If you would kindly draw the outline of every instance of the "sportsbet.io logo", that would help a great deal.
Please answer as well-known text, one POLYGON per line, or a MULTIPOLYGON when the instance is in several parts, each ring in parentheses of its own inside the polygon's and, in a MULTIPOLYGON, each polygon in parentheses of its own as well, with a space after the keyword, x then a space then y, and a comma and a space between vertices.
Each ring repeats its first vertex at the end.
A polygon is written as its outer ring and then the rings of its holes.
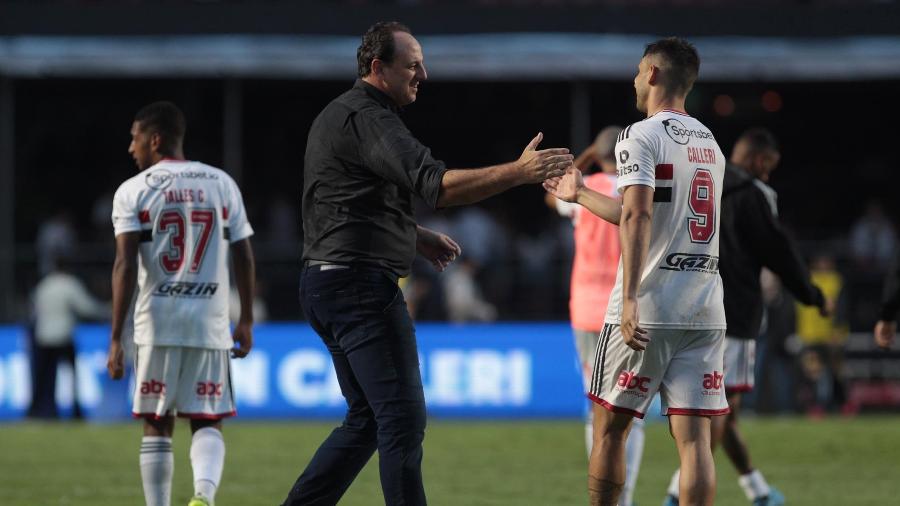
POLYGON ((692 137, 699 139, 713 139, 713 135, 709 131, 689 129, 679 120, 674 118, 670 118, 662 121, 667 135, 675 142, 681 145, 687 145, 692 137))
POLYGON ((171 172, 165 169, 159 169, 151 172, 146 175, 145 180, 146 184, 151 188, 158 190, 164 189, 170 185, 174 177, 171 172))

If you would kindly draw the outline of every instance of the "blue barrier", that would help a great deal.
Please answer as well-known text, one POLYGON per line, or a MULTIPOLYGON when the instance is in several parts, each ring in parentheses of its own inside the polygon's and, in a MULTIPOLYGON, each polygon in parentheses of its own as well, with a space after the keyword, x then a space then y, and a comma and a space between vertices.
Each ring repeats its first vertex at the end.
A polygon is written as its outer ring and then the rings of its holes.
MULTIPOLYGON (((562 323, 511 323, 480 325, 421 324, 417 325, 420 360, 429 414, 436 417, 496 418, 580 417, 585 408, 579 369, 569 326, 562 323)), ((239 414, 243 419, 310 418, 333 418, 342 416, 345 408, 327 349, 305 323, 258 325, 255 329, 255 348, 248 358, 231 361, 239 414)), ((76 332, 78 397, 88 418, 94 420, 117 420, 129 416, 133 379, 115 382, 106 377, 106 352, 109 329, 107 325, 83 325, 76 332)), ((21 326, 0 326, 0 419, 17 419, 22 417, 30 401, 30 373, 27 336, 21 326)), ((72 372, 61 367, 58 375, 57 402, 64 414, 72 405, 72 372)))

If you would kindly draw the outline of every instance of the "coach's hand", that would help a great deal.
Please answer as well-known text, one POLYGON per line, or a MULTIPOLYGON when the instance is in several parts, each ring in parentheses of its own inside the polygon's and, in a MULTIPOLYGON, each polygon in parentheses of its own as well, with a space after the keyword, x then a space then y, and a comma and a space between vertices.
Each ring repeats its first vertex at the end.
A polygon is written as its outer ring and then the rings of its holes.
POLYGON ((644 351, 650 339, 647 335, 647 331, 639 326, 638 306, 636 300, 626 300, 623 304, 623 309, 620 330, 625 344, 636 351, 644 351))
POLYGON ((540 183, 547 179, 562 176, 567 168, 572 165, 574 158, 567 148, 555 148, 540 150, 536 150, 543 137, 543 133, 538 133, 536 137, 528 144, 517 162, 520 168, 525 182, 530 183, 540 183))
POLYGON ((109 377, 114 380, 117 380, 122 378, 124 374, 124 352, 120 341, 111 340, 108 352, 108 361, 107 366, 109 377))
POLYGON ((449 265, 452 262, 461 255, 461 248, 452 238, 445 234, 433 231, 418 225, 417 230, 416 248, 418 253, 431 262, 434 267, 439 271, 444 271, 449 265))
POLYGON ((232 348, 231 353, 232 358, 242 358, 248 355, 253 345, 252 327, 252 323, 246 322, 238 322, 234 329, 232 338, 234 342, 238 344, 237 348, 232 348))

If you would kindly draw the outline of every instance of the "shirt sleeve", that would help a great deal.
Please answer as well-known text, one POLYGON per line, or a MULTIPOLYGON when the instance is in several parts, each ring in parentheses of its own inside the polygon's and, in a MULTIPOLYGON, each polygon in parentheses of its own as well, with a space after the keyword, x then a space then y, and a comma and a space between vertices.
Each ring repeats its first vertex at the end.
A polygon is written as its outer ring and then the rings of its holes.
POLYGON ((137 207, 137 196, 134 192, 130 192, 127 183, 119 187, 114 196, 113 201, 112 221, 115 235, 117 236, 123 233, 141 231, 140 215, 140 211, 137 207))
POLYGON ((633 185, 644 185, 655 189, 655 170, 657 155, 655 144, 646 134, 639 129, 637 124, 622 131, 623 138, 616 143, 615 150, 617 161, 617 172, 616 189, 621 194, 625 187, 633 185))
POLYGON ((432 208, 436 208, 443 176, 447 169, 443 162, 432 157, 431 151, 414 137, 395 113, 385 109, 374 111, 363 111, 355 117, 359 134, 362 159, 373 172, 402 188, 418 195, 432 208))
POLYGON ((248 220, 241 192, 234 180, 229 177, 227 178, 228 192, 227 225, 230 231, 229 242, 233 243, 250 237, 254 232, 248 220))

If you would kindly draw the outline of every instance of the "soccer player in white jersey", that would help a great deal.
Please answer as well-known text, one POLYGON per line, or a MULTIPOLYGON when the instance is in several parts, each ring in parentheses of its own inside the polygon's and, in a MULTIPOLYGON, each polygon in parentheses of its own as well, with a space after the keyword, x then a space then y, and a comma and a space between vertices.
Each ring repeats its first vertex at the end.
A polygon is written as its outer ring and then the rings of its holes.
POLYGON ((589 397, 594 401, 594 444, 589 466, 589 490, 591 505, 615 505, 625 481, 624 446, 633 417, 643 417, 655 393, 659 391, 681 461, 680 496, 682 505, 712 505, 715 493, 715 472, 710 445, 710 417, 729 413, 723 389, 723 358, 725 322, 722 283, 718 273, 718 213, 726 160, 709 129, 685 112, 685 100, 699 72, 699 57, 693 45, 679 38, 667 38, 647 45, 634 82, 638 109, 647 114, 647 118, 624 129, 615 148, 618 165, 617 187, 622 195, 621 207, 616 200, 586 188, 577 169, 570 169, 564 177, 545 181, 545 188, 558 198, 579 203, 610 222, 619 223, 622 257, 600 340, 589 397))
POLYGON ((174 464, 171 444, 175 415, 190 418, 192 441, 190 451, 195 490, 189 506, 212 506, 224 465, 225 448, 222 433, 222 419, 236 414, 230 374, 229 349, 234 357, 246 357, 252 346, 252 299, 255 266, 249 238, 252 234, 238 186, 223 170, 184 159, 182 146, 186 123, 182 112, 171 102, 156 102, 141 109, 133 121, 129 151, 141 172, 123 183, 114 196, 112 219, 116 236, 116 257, 112 272, 113 315, 107 371, 114 380, 123 377, 122 331, 136 282, 139 288, 134 313, 135 371, 134 416, 143 419, 144 434, 140 451, 140 469, 147 506, 168 506, 171 501, 171 486, 174 464), (239 294, 242 315, 231 334, 228 319, 229 279, 228 264, 229 252, 234 264, 234 278, 239 294))

